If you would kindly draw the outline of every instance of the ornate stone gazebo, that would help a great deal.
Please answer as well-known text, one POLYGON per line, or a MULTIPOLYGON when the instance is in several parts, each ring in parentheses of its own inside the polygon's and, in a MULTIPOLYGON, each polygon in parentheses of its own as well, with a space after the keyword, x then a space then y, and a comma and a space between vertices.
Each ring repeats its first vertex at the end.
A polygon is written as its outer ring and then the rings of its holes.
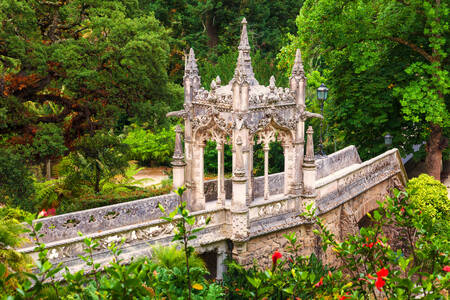
POLYGON ((232 145, 232 167, 233 171, 232 184, 231 211, 236 214, 245 213, 250 203, 255 200, 253 190, 253 147, 255 142, 263 145, 264 155, 264 197, 260 201, 268 201, 272 197, 269 193, 268 164, 269 143, 276 141, 280 141, 284 151, 285 168, 284 173, 284 196, 292 195, 310 198, 314 197, 315 169, 312 134, 312 128, 307 129, 308 143, 305 157, 304 155, 305 133, 305 119, 323 116, 306 111, 305 102, 306 79, 299 50, 297 50, 288 88, 276 87, 275 77, 271 76, 269 86, 260 85, 254 75, 251 63, 250 50, 247 32, 247 23, 244 17, 242 24, 242 30, 239 47, 239 53, 233 79, 227 84, 223 86, 219 76, 211 82, 209 91, 202 87, 193 49, 191 49, 185 63, 184 89, 185 93, 184 110, 169 113, 168 116, 176 116, 184 118, 184 154, 182 149, 181 128, 177 127, 175 152, 173 163, 174 188, 184 185, 187 187, 186 200, 191 210, 196 211, 205 209, 203 152, 206 140, 216 141, 218 154, 217 204, 220 208, 225 205, 224 173, 224 144, 232 145))

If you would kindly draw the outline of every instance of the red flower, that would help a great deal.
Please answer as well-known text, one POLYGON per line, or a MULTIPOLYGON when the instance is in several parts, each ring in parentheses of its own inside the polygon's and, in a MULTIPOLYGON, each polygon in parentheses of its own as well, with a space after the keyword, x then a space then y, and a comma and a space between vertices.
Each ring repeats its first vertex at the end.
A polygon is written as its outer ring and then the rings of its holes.
POLYGON ((377 274, 377 277, 384 277, 388 276, 389 272, 386 268, 383 267, 383 268, 379 270, 376 274, 377 274))
POLYGON ((351 299, 350 298, 349 296, 348 298, 349 292, 346 292, 346 294, 340 297, 339 300, 351 299))
POLYGON ((385 281, 380 277, 378 277, 375 283, 375 285, 380 292, 382 288, 385 284, 385 281))
POLYGON ((443 271, 448 272, 450 272, 450 266, 444 266, 443 269, 443 271))
POLYGON ((38 217, 43 217, 48 216, 48 214, 46 210, 44 208, 40 213, 39 211, 38 217))
POLYGON ((56 215, 56 210, 55 208, 51 208, 47 210, 47 215, 52 216, 56 215))
POLYGON ((377 279, 375 283, 375 285, 380 292, 381 290, 381 289, 385 284, 386 282, 382 278, 388 276, 389 272, 386 268, 383 267, 383 268, 379 270, 376 274, 377 274, 377 279))
POLYGON ((282 256, 283 255, 279 252, 277 251, 276 250, 272 256, 272 259, 273 265, 276 265, 278 258, 279 260, 282 256))
POLYGON ((315 287, 319 287, 323 285, 323 281, 324 277, 322 276, 319 281, 319 283, 318 281, 315 285, 315 287))

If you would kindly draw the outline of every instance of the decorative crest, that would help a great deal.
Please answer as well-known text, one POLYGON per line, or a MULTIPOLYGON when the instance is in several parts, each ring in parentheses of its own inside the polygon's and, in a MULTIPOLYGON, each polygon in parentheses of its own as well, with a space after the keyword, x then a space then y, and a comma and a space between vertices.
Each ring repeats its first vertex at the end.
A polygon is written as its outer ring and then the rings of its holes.
POLYGON ((303 76, 304 78, 304 70, 302 62, 300 49, 297 49, 294 63, 292 70, 292 76, 303 76))
POLYGON ((193 48, 190 48, 190 51, 185 63, 185 76, 194 75, 194 76, 198 76, 198 67, 196 61, 195 54, 193 48))

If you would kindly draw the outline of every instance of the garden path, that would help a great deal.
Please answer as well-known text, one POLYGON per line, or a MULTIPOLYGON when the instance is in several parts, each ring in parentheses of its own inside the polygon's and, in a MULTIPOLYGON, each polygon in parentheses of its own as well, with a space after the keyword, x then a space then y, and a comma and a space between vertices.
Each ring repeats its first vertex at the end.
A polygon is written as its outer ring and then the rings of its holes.
POLYGON ((145 179, 150 179, 148 180, 144 181, 143 186, 149 186, 161 183, 161 181, 169 178, 165 171, 169 171, 171 169, 168 167, 148 167, 150 168, 145 168, 138 172, 134 177, 136 180, 145 179))

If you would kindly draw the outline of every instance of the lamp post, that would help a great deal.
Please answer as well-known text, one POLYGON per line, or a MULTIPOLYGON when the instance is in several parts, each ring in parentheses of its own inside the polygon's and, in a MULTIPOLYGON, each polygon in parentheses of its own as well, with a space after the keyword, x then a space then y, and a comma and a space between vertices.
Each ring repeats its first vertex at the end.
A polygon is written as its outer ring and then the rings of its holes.
MULTIPOLYGON (((317 98, 320 100, 321 104, 321 115, 323 116, 324 105, 324 101, 327 99, 328 93, 328 88, 322 83, 320 87, 317 90, 317 98)), ((319 148, 320 149, 319 154, 322 156, 326 156, 326 155, 323 149, 323 142, 322 138, 323 130, 323 119, 321 119, 320 127, 320 131, 319 148)))
POLYGON ((393 137, 394 136, 391 136, 388 132, 384 137, 386 147, 389 149, 392 147, 393 137))

